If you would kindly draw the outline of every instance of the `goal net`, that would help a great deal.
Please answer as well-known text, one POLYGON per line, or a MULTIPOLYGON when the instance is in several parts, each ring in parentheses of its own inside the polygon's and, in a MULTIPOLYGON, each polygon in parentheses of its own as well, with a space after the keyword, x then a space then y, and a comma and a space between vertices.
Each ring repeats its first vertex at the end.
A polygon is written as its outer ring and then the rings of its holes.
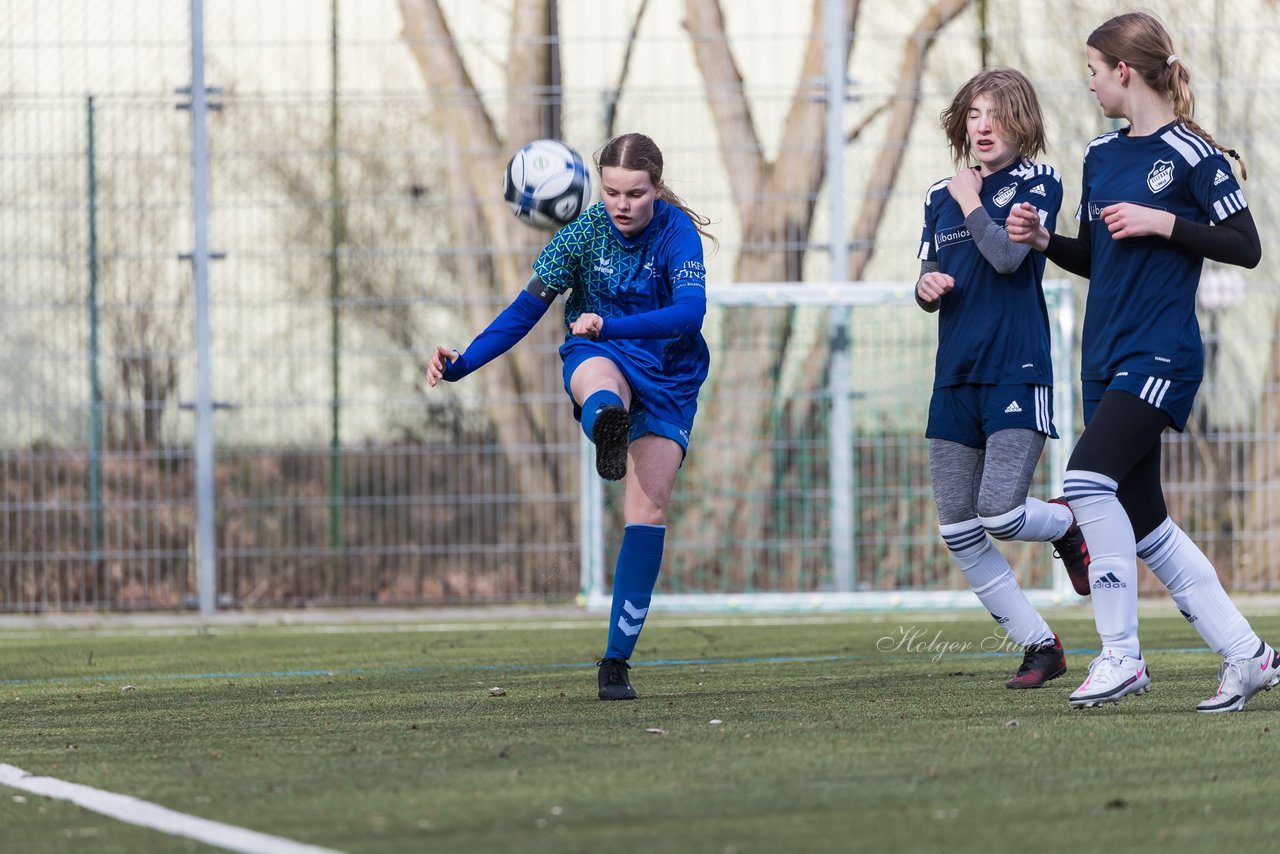
MULTIPOLYGON (((664 562, 652 604, 664 611, 821 611, 976 607, 978 603, 941 542, 931 490, 925 432, 937 337, 937 316, 921 311, 914 301, 912 282, 829 284, 741 284, 709 289, 704 332, 713 358, 688 453, 671 502, 664 562)), ((581 599, 591 611, 609 608, 613 566, 623 527, 623 487, 596 477, 593 446, 584 439, 581 458, 582 504, 581 599)), ((1076 431, 1074 305, 1069 284, 1046 282, 1055 370, 1054 420, 1061 439, 1048 441, 1031 492, 1044 499, 1061 493, 1063 469, 1076 431)), ((1047 605, 1069 600, 1070 584, 1047 543, 1000 543, 1033 603, 1047 605)))

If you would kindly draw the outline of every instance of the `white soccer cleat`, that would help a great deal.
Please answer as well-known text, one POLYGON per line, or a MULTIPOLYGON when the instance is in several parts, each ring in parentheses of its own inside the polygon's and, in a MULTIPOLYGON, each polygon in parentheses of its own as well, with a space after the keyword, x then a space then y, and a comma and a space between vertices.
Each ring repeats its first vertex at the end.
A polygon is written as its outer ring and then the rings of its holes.
POLYGON ((1145 659, 1119 655, 1110 650, 1105 650, 1089 666, 1089 674, 1081 685, 1069 697, 1069 703, 1075 708, 1096 707, 1108 703, 1118 703, 1121 698, 1131 694, 1138 695, 1148 692, 1150 685, 1150 679, 1145 659))
POLYGON ((1241 711, 1250 698, 1261 691, 1268 690, 1280 683, 1280 653, 1264 642, 1258 654, 1250 658, 1223 662, 1219 670, 1220 683, 1216 695, 1197 704, 1197 711, 1213 713, 1220 712, 1241 711))

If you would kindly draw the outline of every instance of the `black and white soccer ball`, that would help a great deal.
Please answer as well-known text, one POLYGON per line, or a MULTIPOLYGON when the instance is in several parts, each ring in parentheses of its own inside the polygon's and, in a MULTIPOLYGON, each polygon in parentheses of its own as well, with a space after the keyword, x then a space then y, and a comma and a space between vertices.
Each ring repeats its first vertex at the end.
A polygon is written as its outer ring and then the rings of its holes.
POLYGON ((591 177, 585 163, 576 150, 559 140, 545 139, 531 142, 520 148, 510 160, 504 173, 504 198, 517 218, 528 225, 545 230, 553 230, 572 221, 588 206, 591 196, 591 177))

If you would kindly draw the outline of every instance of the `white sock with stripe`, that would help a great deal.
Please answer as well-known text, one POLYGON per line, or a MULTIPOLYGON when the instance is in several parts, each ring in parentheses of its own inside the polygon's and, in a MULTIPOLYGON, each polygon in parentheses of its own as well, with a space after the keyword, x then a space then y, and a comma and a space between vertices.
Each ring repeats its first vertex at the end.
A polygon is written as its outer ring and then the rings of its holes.
POLYGON ((1045 542, 1057 539, 1064 535, 1073 521, 1072 513, 1068 507, 1028 497, 1024 504, 1000 516, 979 518, 982 524, 992 536, 998 539, 1026 542, 1045 542))
POLYGON ((1229 660, 1253 657, 1262 642, 1226 593, 1212 564, 1187 535, 1170 518, 1166 519, 1137 546, 1137 553, 1167 588, 1184 617, 1190 622, 1208 646, 1229 660))
POLYGON ((1088 572, 1095 623, 1103 648, 1135 658, 1141 654, 1138 637, 1136 548, 1132 526, 1116 495, 1117 483, 1103 474, 1071 469, 1065 476, 1066 497, 1088 544, 1091 560, 1088 572))
POLYGON ((1008 562, 992 542, 979 520, 973 519, 966 522, 940 526, 940 531, 950 552, 981 602, 1013 642, 1025 646, 1052 641, 1053 632, 1022 591, 1008 562))

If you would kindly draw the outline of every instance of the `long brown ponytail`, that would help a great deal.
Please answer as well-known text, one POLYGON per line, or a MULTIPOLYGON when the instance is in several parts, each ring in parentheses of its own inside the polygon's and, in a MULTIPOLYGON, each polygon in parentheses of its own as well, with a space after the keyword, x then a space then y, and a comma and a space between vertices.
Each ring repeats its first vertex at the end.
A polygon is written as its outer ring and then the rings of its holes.
POLYGON ((1131 12, 1111 18, 1093 31, 1087 40, 1087 44, 1102 54, 1113 69, 1122 60, 1154 90, 1166 96, 1170 102, 1176 117, 1191 130, 1220 151, 1236 160, 1239 165, 1242 180, 1247 179, 1247 167, 1238 152, 1220 144, 1194 120, 1195 99, 1191 90, 1189 70, 1175 52, 1170 34, 1158 18, 1147 12, 1131 12))

